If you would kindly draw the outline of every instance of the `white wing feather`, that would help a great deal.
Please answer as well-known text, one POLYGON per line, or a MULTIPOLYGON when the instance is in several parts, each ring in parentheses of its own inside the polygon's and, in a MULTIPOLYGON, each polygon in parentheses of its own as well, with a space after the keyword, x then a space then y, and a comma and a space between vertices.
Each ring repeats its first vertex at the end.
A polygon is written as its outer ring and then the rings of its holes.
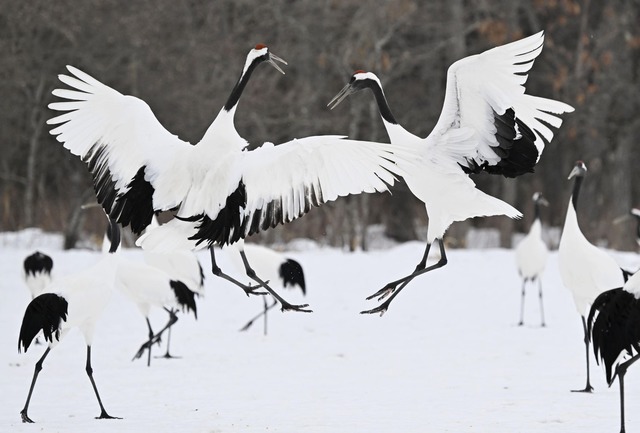
POLYGON ((456 61, 448 70, 446 91, 442 112, 436 125, 427 140, 431 153, 440 153, 459 162, 465 159, 475 159, 478 164, 488 161, 491 165, 497 163, 499 158, 491 148, 499 145, 495 137, 494 112, 501 116, 508 108, 513 108, 517 117, 533 131, 536 136, 535 144, 538 150, 538 158, 544 148, 542 137, 549 142, 554 134, 543 122, 558 128, 563 121, 555 115, 575 110, 570 106, 558 101, 526 95, 524 85, 527 79, 527 75, 536 57, 541 53, 544 38, 543 31, 529 37, 456 61), (452 135, 454 130, 471 130, 459 135, 452 135))

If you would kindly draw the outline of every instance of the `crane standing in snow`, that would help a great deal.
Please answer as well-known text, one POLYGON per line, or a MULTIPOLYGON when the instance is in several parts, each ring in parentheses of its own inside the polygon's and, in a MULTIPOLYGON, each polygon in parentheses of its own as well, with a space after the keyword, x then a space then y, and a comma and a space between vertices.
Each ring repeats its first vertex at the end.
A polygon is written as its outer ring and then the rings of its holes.
POLYGON ((386 300, 377 307, 361 313, 385 313, 391 302, 409 282, 416 277, 446 265, 447 261, 443 240, 444 233, 453 222, 480 216, 505 215, 515 219, 521 217, 521 213, 508 204, 477 189, 468 174, 483 172, 514 177, 533 171, 546 142, 552 141, 553 133, 549 126, 559 128, 562 122, 560 114, 573 111, 573 107, 561 102, 525 94, 524 83, 536 57, 541 53, 543 44, 543 31, 529 37, 457 61, 448 70, 445 97, 440 117, 432 132, 425 138, 417 137, 399 125, 392 113, 384 94, 379 78, 371 72, 355 71, 348 84, 327 104, 333 109, 349 95, 363 89, 370 89, 375 97, 383 123, 391 142, 394 161, 412 193, 424 203, 429 218, 426 248, 422 258, 412 273, 388 284, 366 299, 386 300), (431 246, 436 240, 440 245, 440 257, 438 262, 426 267, 431 246))
MULTIPOLYGON (((213 245, 231 244, 257 232, 289 222, 307 213, 311 208, 350 194, 385 191, 395 180, 390 150, 385 144, 350 140, 337 136, 313 136, 294 140, 275 146, 271 142, 251 151, 246 150, 248 143, 235 129, 233 120, 240 97, 256 67, 265 61, 282 72, 278 63, 286 63, 260 43, 248 53, 242 72, 227 101, 198 144, 192 145, 171 134, 159 124, 148 105, 136 97, 123 95, 74 67, 67 67, 72 76, 60 75, 59 79, 70 87, 52 92, 63 101, 50 104, 50 108, 62 113, 48 121, 54 128, 50 131, 66 148, 86 162, 91 173, 98 201, 109 215, 139 235, 149 224, 154 212, 177 209, 175 218, 142 236, 137 242, 145 249, 169 250, 209 248, 213 273, 238 285, 249 294, 256 290, 226 275, 216 263, 213 245)), ((309 311, 308 305, 292 305, 275 292, 251 267, 245 253, 241 251, 246 274, 280 303, 282 310, 309 311)))
POLYGON ((542 237, 542 227, 540 217, 540 205, 548 206, 548 203, 541 193, 537 192, 533 194, 534 210, 534 220, 527 235, 522 240, 516 248, 516 260, 519 273, 522 278, 521 305, 519 326, 524 325, 525 289, 528 281, 533 283, 537 280, 539 288, 539 297, 541 321, 541 327, 545 326, 542 285, 541 277, 545 267, 548 255, 548 248, 542 237))
POLYGON ((592 392, 593 388, 590 383, 589 352, 589 336, 586 318, 587 310, 589 306, 600 293, 613 287, 622 287, 625 280, 624 272, 611 256, 588 241, 580 229, 577 218, 577 208, 580 189, 587 172, 587 167, 582 161, 578 161, 573 168, 569 175, 569 179, 575 179, 572 194, 570 198, 558 252, 559 268, 563 284, 571 291, 577 311, 581 317, 583 327, 586 358, 586 384, 584 389, 575 391, 580 392, 592 392))
POLYGON ((588 333, 591 337, 596 360, 601 359, 604 363, 607 382, 611 386, 617 375, 620 389, 620 405, 621 433, 625 433, 624 386, 624 377, 628 368, 640 358, 640 272, 636 272, 622 287, 605 291, 596 297, 591 306, 588 318, 588 333))
MULTIPOLYGON (((91 362, 91 350, 95 327, 99 318, 110 300, 114 288, 117 263, 113 254, 107 254, 98 263, 75 274, 59 278, 46 288, 47 292, 35 297, 26 308, 19 334, 18 349, 26 352, 36 335, 42 331, 45 339, 49 344, 41 358, 36 362, 34 373, 24 408, 20 411, 23 422, 32 423, 28 415, 28 408, 37 379, 47 355, 66 334, 70 329, 77 327, 83 334, 87 347, 85 369, 97 398, 101 412, 98 418, 105 419, 115 418, 107 413, 104 407, 94 380, 91 362)), ((115 235, 108 253, 114 253, 120 241, 115 221, 111 220, 110 229, 115 235)))

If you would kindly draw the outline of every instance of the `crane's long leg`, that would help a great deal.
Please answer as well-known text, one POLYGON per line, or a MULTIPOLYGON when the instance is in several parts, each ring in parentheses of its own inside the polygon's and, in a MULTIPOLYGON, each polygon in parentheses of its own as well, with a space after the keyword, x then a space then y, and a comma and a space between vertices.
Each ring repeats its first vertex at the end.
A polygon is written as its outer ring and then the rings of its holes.
POLYGON ((583 326, 586 357, 586 371, 587 375, 585 388, 580 390, 572 390, 572 392, 585 392, 590 393, 594 390, 590 383, 590 373, 589 350, 589 338, 586 321, 584 315, 581 316, 583 326))
POLYGON ((540 305, 541 323, 541 327, 545 327, 546 325, 544 315, 544 306, 543 299, 542 284, 540 276, 537 277, 539 288, 539 301, 540 305))
POLYGON ((145 350, 150 350, 151 346, 159 342, 163 333, 177 322, 178 318, 176 314, 171 310, 164 308, 169 313, 170 317, 168 322, 158 333, 154 335, 146 342, 142 344, 138 351, 134 356, 132 361, 141 357, 145 350))
MULTIPOLYGON (((148 317, 145 317, 149 332, 148 335, 150 341, 154 336, 154 332, 153 331, 149 320, 148 317)), ((149 346, 148 351, 148 361, 147 366, 150 366, 151 354, 151 346, 149 346)))
POLYGON ((518 326, 522 326, 524 322, 524 312, 525 296, 526 278, 523 278, 522 284, 521 297, 520 322, 519 320, 518 326))
POLYGON ((366 298, 368 300, 377 297, 379 301, 385 298, 387 300, 377 307, 369 310, 361 311, 361 314, 369 314, 380 313, 381 316, 386 312, 391 302, 401 291, 407 285, 416 277, 423 274, 444 266, 447 264, 447 260, 443 242, 442 239, 438 239, 440 250, 440 258, 438 262, 426 268, 426 263, 431 244, 428 243, 423 257, 413 273, 406 277, 400 279, 388 284, 387 286, 374 294, 366 298), (401 283, 401 285, 396 288, 397 283, 401 283))
POLYGON ((243 284, 237 280, 222 271, 222 269, 217 265, 215 257, 214 247, 212 245, 209 249, 210 253, 212 268, 212 273, 217 276, 226 280, 234 284, 243 289, 248 296, 252 294, 257 295, 261 295, 266 294, 263 292, 257 292, 258 287, 255 287, 248 285, 243 284))
POLYGON ((50 347, 47 347, 42 357, 36 362, 35 366, 34 373, 27 398, 24 408, 20 412, 23 423, 33 423, 34 421, 29 418, 27 413, 31 398, 39 372, 42 370, 42 366, 45 359, 49 353, 51 349, 50 347))
POLYGON ((621 422, 621 426, 620 433, 625 433, 625 422, 624 399, 624 376, 629 366, 631 365, 640 358, 640 355, 637 354, 628 360, 622 363, 616 368, 619 382, 620 394, 620 404, 621 422))
POLYGON ((295 305, 291 304, 285 300, 276 292, 264 281, 258 277, 254 270, 251 267, 243 250, 240 250, 240 254, 244 265, 247 276, 257 282, 261 286, 269 292, 281 305, 281 311, 292 310, 302 312, 311 312, 312 310, 306 308, 308 304, 295 305))
POLYGON ((122 419, 116 417, 110 416, 106 411, 104 407, 98 392, 93 376, 93 370, 91 364, 91 346, 87 344, 87 354, 86 367, 86 371, 91 383, 95 393, 101 410, 101 414, 95 419, 122 419))
MULTIPOLYGON (((257 319, 266 315, 267 312, 277 305, 277 301, 274 300, 274 302, 266 307, 265 309, 255 316, 243 326, 240 330, 241 331, 245 331, 249 329, 257 319)), ((266 323, 265 321, 265 325, 266 327, 266 323)))
MULTIPOLYGON (((156 357, 159 358, 172 359, 176 358, 180 358, 179 356, 175 356, 170 354, 170 346, 171 338, 172 326, 170 326, 167 330, 167 340, 166 353, 162 356, 156 357)), ((178 310, 170 309, 170 314, 175 314, 178 310)))

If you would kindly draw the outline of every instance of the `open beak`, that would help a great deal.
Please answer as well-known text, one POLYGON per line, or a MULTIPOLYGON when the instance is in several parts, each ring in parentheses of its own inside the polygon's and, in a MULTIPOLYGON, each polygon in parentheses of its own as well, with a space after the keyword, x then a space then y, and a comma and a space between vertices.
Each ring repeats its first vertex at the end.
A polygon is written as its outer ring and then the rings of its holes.
POLYGON ((274 68, 280 72, 280 73, 285 74, 283 70, 277 62, 279 62, 285 65, 289 65, 286 61, 270 52, 269 53, 269 59, 267 60, 274 68))
POLYGON ((346 86, 341 89, 338 93, 327 105, 330 110, 334 109, 337 105, 350 95, 356 92, 356 91, 349 82, 346 86))

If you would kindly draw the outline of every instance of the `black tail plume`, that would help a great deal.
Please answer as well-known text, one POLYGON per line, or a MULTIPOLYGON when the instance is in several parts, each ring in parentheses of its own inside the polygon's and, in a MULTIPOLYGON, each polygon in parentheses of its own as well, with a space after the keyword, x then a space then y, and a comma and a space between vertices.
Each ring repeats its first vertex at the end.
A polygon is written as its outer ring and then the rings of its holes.
POLYGON ((26 352, 32 341, 41 329, 42 330, 46 341, 52 342, 54 337, 59 341, 61 321, 67 321, 68 303, 64 298, 56 294, 50 293, 46 293, 38 296, 32 300, 26 308, 19 336, 18 347, 18 351, 21 352, 21 347, 26 352))
POLYGON ((301 289, 304 295, 306 295, 306 288, 304 274, 302 267, 298 262, 292 259, 288 259, 282 263, 280 267, 279 274, 283 281, 285 288, 289 285, 293 286, 298 285, 301 289))
POLYGON ((185 284, 180 281, 175 280, 171 280, 170 285, 174 292, 177 300, 183 311, 186 309, 188 311, 193 311, 195 317, 197 320, 197 309, 195 301, 195 292, 191 291, 185 284))

